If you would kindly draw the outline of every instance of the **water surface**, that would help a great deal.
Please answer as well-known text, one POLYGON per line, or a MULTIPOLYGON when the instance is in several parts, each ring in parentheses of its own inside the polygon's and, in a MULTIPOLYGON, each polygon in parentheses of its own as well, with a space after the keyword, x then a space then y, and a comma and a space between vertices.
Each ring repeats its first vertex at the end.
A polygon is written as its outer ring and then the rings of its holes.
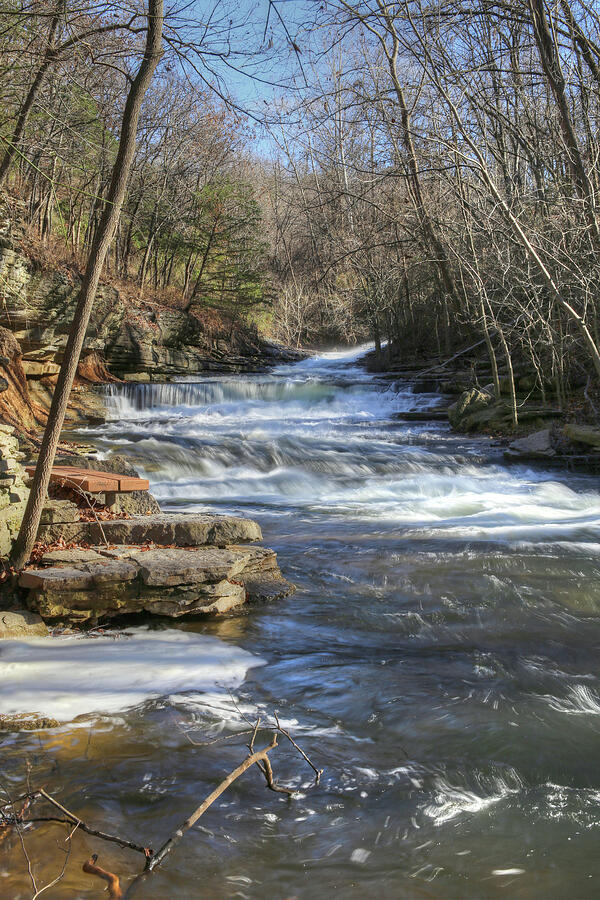
MULTIPOLYGON (((148 898, 436 898, 585 898, 598 895, 600 819, 600 617, 600 496, 597 479, 520 466, 506 467, 492 445, 451 435, 443 424, 406 425, 394 416, 403 410, 435 404, 439 398, 393 390, 352 363, 357 353, 329 354, 264 375, 214 378, 194 383, 114 387, 111 423, 86 435, 106 450, 125 452, 150 477, 153 491, 167 510, 210 510, 256 516, 284 571, 299 587, 295 596, 242 617, 208 625, 187 625, 169 653, 169 637, 136 632, 98 666, 98 686, 65 677, 61 665, 29 647, 21 670, 30 690, 32 665, 72 714, 90 714, 52 733, 6 739, 3 747, 6 776, 15 790, 23 775, 24 754, 49 783, 63 788, 62 801, 104 826, 157 845, 244 755, 243 741, 201 748, 192 743, 246 728, 243 717, 276 710, 324 772, 320 787, 312 786, 312 771, 286 751, 272 758, 279 779, 300 791, 292 802, 266 791, 258 776, 251 773, 229 790, 148 886, 148 898), (208 650, 214 654, 214 684, 199 659, 208 650), (149 647, 146 662, 139 641, 163 641, 149 647)), ((136 857, 101 847, 103 863, 126 874, 135 870, 136 857)), ((78 865, 55 897, 66 897, 68 885, 79 885, 77 896, 99 896, 95 883, 82 893, 78 865)), ((81 837, 77 862, 98 845, 81 837)), ((28 897, 25 880, 15 887, 14 896, 28 897)))

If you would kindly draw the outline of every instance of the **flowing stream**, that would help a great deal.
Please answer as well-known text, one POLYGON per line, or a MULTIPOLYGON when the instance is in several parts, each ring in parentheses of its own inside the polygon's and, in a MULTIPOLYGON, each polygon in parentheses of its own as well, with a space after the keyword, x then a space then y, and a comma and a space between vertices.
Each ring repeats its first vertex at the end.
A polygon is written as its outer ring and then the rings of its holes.
MULTIPOLYGON (((298 587, 296 595, 241 617, 207 624, 180 623, 165 630, 133 629, 129 638, 71 639, 60 642, 32 641, 0 660, 0 676, 14 679, 20 701, 35 688, 39 711, 59 717, 82 717, 56 731, 11 737, 2 744, 7 775, 17 785, 26 753, 33 768, 64 788, 61 800, 98 824, 156 846, 243 757, 243 743, 194 745, 245 727, 244 718, 276 711, 324 773, 318 788, 308 767, 284 746, 272 755, 276 776, 300 791, 293 801, 267 791, 256 773, 244 775, 188 835, 142 894, 148 898, 424 898, 470 900, 485 898, 589 898, 600 891, 600 580, 600 495, 595 477, 504 464, 491 443, 451 435, 443 423, 404 424, 394 414, 439 402, 436 396, 396 392, 355 364, 358 352, 324 354, 266 375, 210 378, 203 382, 115 387, 110 398, 112 422, 85 435, 103 450, 124 452, 151 479, 151 488, 165 510, 213 510, 257 517, 267 545, 276 548, 282 570, 298 587)), ((140 865, 134 854, 102 848, 101 863, 126 875, 140 865)), ((77 871, 51 897, 66 897, 69 883, 82 884, 77 871)), ((80 896, 99 896, 95 881, 80 896)), ((13 896, 29 897, 25 880, 13 896)))

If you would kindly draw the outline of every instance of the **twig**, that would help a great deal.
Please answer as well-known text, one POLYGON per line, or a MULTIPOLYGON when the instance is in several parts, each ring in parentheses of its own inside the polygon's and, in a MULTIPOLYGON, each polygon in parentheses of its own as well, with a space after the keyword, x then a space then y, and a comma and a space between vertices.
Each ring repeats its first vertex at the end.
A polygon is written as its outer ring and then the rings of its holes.
POLYGON ((305 760, 313 770, 315 773, 315 784, 319 785, 324 769, 319 769, 315 766, 307 755, 291 736, 289 732, 281 726, 277 713, 274 711, 274 717, 277 724, 277 728, 280 733, 285 736, 305 760))
POLYGON ((268 753, 277 746, 277 735, 274 734, 271 743, 263 749, 250 754, 239 766, 230 773, 200 805, 179 827, 160 848, 155 855, 147 860, 144 871, 135 877, 127 891, 125 897, 130 898, 141 884, 154 870, 160 866, 166 857, 185 834, 234 781, 247 771, 251 766, 267 759, 268 753))
POLYGON ((265 760, 256 764, 265 777, 267 788, 272 791, 284 794, 290 797, 296 792, 294 789, 279 785, 275 782, 272 767, 267 757, 265 760))
POLYGON ((68 486, 75 492, 82 496, 88 505, 100 530, 104 544, 107 548, 109 545, 107 538, 100 520, 98 517, 95 506, 91 501, 87 493, 79 485, 74 483, 68 476, 64 476, 61 482, 61 486, 66 486, 68 482, 71 482, 68 486))
MULTIPOLYGON (((316 776, 315 783, 319 785, 323 769, 317 769, 307 755, 291 736, 289 732, 281 726, 280 721, 276 712, 274 712, 275 726, 269 726, 274 728, 285 737, 286 737, 314 771, 316 776)), ((242 719, 250 725, 252 725, 250 719, 246 717, 240 708, 230 690, 229 692, 230 699, 236 710, 242 719)))
POLYGON ((73 833, 75 829, 65 838, 68 843, 68 848, 65 852, 65 859, 61 870, 57 876, 50 882, 37 891, 33 896, 31 900, 36 900, 42 893, 51 888, 61 881, 65 873, 69 860, 72 848, 71 839, 73 833))
POLYGON ((110 900, 121 900, 124 896, 120 886, 120 882, 118 876, 96 865, 98 854, 93 854, 91 858, 83 864, 82 869, 85 873, 94 875, 102 879, 107 882, 108 886, 110 900))
MULTIPOLYGON (((295 790, 277 785, 274 780, 272 767, 267 757, 262 761, 257 761, 256 765, 265 777, 267 786, 270 790, 292 796, 295 790)), ((257 733, 261 723, 260 716, 256 721, 248 747, 250 753, 252 754, 257 733)))
MULTIPOLYGON (((56 800, 43 789, 40 789, 36 794, 42 797, 62 812, 70 823, 77 824, 80 829, 89 834, 141 853, 147 858, 152 855, 152 850, 136 843, 115 835, 108 834, 97 829, 92 828, 56 800)), ((59 822, 64 821, 56 817, 37 817, 29 821, 55 821, 59 822)))

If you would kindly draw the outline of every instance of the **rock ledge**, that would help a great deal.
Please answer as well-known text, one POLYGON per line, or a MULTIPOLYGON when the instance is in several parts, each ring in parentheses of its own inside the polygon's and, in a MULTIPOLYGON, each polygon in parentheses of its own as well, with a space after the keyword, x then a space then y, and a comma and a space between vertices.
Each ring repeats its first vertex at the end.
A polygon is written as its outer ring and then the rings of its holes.
POLYGON ((152 546, 126 545, 115 547, 97 546, 86 549, 49 551, 41 560, 41 568, 27 568, 20 576, 19 585, 28 591, 27 605, 45 619, 90 625, 124 615, 144 613, 177 618, 185 615, 210 616, 238 613, 247 603, 277 599, 293 592, 294 586, 283 578, 277 564, 276 555, 271 549, 241 545, 188 547, 183 548, 152 546))

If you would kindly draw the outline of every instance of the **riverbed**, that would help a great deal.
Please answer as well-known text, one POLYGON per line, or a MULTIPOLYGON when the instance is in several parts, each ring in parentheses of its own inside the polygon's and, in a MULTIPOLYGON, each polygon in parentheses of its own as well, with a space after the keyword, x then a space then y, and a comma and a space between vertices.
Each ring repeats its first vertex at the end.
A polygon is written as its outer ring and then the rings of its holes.
MULTIPOLYGON (((325 354, 263 375, 213 378, 176 384, 114 386, 109 397, 111 422, 84 434, 104 452, 123 451, 146 476, 163 509, 236 513, 256 518, 297 593, 243 617, 208 624, 179 624, 164 631, 132 629, 131 636, 64 640, 64 657, 30 641, 17 677, 40 687, 41 713, 80 717, 52 732, 7 737, 1 745, 5 780, 15 792, 22 787, 26 757, 36 780, 61 790, 61 801, 103 828, 157 846, 244 755, 244 740, 197 746, 247 728, 245 720, 277 713, 324 774, 318 787, 304 761, 282 746, 272 757, 277 778, 298 790, 292 801, 267 791, 256 772, 238 781, 187 836, 143 892, 147 898, 425 898, 467 900, 486 898, 588 898, 599 891, 600 783, 597 761, 600 750, 600 495, 597 478, 506 464, 490 442, 452 435, 442 422, 402 424, 398 412, 437 405, 439 396, 414 394, 409 384, 396 388, 361 369, 356 351, 325 354)), ((86 850, 101 852, 101 863, 125 876, 140 867, 135 855, 81 837, 65 881, 46 897, 101 896, 96 881, 83 888, 79 868, 86 850)), ((28 897, 27 881, 14 876, 20 850, 16 846, 0 869, 9 897, 28 897)), ((49 839, 26 835, 32 852, 41 858, 49 839)))

